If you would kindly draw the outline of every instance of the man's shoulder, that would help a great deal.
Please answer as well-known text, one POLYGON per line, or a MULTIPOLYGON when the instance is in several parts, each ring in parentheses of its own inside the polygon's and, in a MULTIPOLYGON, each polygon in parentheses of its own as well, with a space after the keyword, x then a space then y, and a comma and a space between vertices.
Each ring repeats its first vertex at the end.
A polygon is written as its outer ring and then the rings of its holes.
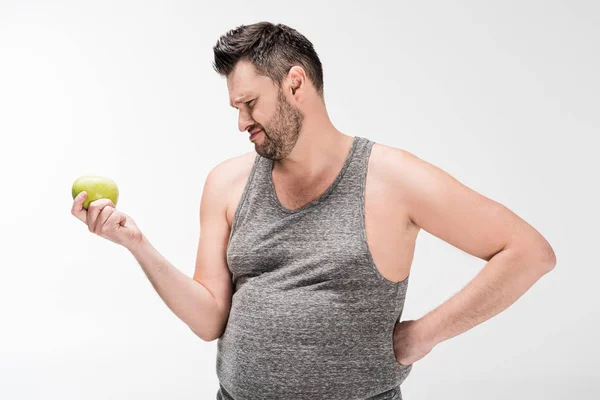
POLYGON ((414 168, 418 168, 417 164, 420 158, 408 150, 379 143, 374 143, 371 151, 369 168, 372 168, 377 175, 387 179, 399 177, 406 173, 406 169, 414 168))
POLYGON ((439 182, 441 177, 445 176, 447 173, 439 167, 427 161, 408 150, 391 146, 375 143, 372 149, 369 165, 369 169, 376 180, 384 184, 383 186, 389 189, 394 197, 398 199, 410 197, 417 193, 421 193, 426 192, 433 193, 439 182))
POLYGON ((212 168, 212 170, 208 173, 212 175, 214 180, 218 182, 220 186, 230 187, 239 181, 244 179, 244 177, 248 177, 256 158, 257 154, 255 151, 251 151, 232 157, 228 158, 220 162, 212 168))
POLYGON ((440 167, 408 150, 378 143, 375 143, 372 150, 373 163, 386 172, 387 176, 399 179, 409 179, 438 172, 445 172, 440 167))
POLYGON ((254 162, 257 155, 256 151, 251 151, 239 155, 228 158, 222 161, 215 166, 214 169, 218 169, 224 171, 229 171, 237 169, 242 166, 247 165, 251 166, 254 162))

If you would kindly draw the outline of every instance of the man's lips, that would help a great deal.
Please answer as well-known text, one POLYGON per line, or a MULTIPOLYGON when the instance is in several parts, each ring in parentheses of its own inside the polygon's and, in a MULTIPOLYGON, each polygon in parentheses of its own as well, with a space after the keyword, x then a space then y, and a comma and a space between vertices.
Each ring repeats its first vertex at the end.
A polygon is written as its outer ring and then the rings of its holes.
POLYGON ((250 132, 250 136, 252 136, 260 132, 262 129, 260 129, 258 130, 252 131, 250 132))

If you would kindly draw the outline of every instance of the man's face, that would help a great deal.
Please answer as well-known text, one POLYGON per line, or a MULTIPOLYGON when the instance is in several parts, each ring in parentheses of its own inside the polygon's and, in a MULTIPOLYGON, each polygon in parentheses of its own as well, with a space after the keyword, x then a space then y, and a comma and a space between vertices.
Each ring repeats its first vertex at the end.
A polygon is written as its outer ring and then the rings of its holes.
POLYGON ((231 105, 239 110, 239 117, 238 121, 240 132, 248 131, 263 130, 251 139, 254 143, 256 152, 262 156, 274 160, 280 160, 284 158, 291 152, 297 141, 302 127, 303 115, 299 109, 290 104, 285 95, 284 90, 274 83, 270 78, 256 74, 251 63, 247 62, 239 62, 227 80, 231 105))

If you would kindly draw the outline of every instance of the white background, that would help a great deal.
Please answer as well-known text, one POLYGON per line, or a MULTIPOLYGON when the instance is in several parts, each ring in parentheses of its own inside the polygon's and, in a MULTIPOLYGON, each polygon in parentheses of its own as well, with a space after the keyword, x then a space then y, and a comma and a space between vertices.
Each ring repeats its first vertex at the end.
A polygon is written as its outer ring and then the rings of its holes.
MULTIPOLYGON (((152 243, 175 267, 192 277, 199 232, 199 204, 206 173, 220 161, 254 149, 246 133, 237 131, 237 111, 230 108, 225 80, 212 70, 212 45, 229 29, 263 20, 290 25, 311 40, 323 62, 326 100, 333 124, 343 132, 407 150, 440 167, 470 187, 510 208, 541 232, 556 250, 557 266, 509 309, 475 328, 441 344, 416 364, 402 387, 404 399, 596 399, 600 397, 598 282, 600 266, 597 255, 599 238, 598 147, 600 72, 600 7, 596 1, 395 2, 304 1, 300 2, 186 1, 0 1, 0 399, 214 399, 218 386, 215 369, 216 342, 204 343, 166 307, 129 251, 88 232, 87 227, 70 214, 72 182, 81 175, 96 174, 114 178, 120 189, 119 209, 132 217, 152 243)), ((419 234, 403 319, 418 319, 460 290, 486 264, 423 231, 419 234)))

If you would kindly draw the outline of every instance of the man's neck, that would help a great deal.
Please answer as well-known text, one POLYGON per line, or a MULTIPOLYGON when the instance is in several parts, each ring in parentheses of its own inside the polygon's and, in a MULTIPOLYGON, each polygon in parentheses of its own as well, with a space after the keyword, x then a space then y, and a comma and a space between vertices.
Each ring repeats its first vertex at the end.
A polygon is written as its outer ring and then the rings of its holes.
POLYGON ((314 181, 319 181, 338 174, 347 157, 353 141, 353 137, 344 134, 336 130, 319 131, 315 130, 311 131, 307 129, 301 133, 293 150, 285 159, 275 161, 273 167, 274 173, 287 181, 291 181, 301 186, 306 185, 311 185, 314 181))

